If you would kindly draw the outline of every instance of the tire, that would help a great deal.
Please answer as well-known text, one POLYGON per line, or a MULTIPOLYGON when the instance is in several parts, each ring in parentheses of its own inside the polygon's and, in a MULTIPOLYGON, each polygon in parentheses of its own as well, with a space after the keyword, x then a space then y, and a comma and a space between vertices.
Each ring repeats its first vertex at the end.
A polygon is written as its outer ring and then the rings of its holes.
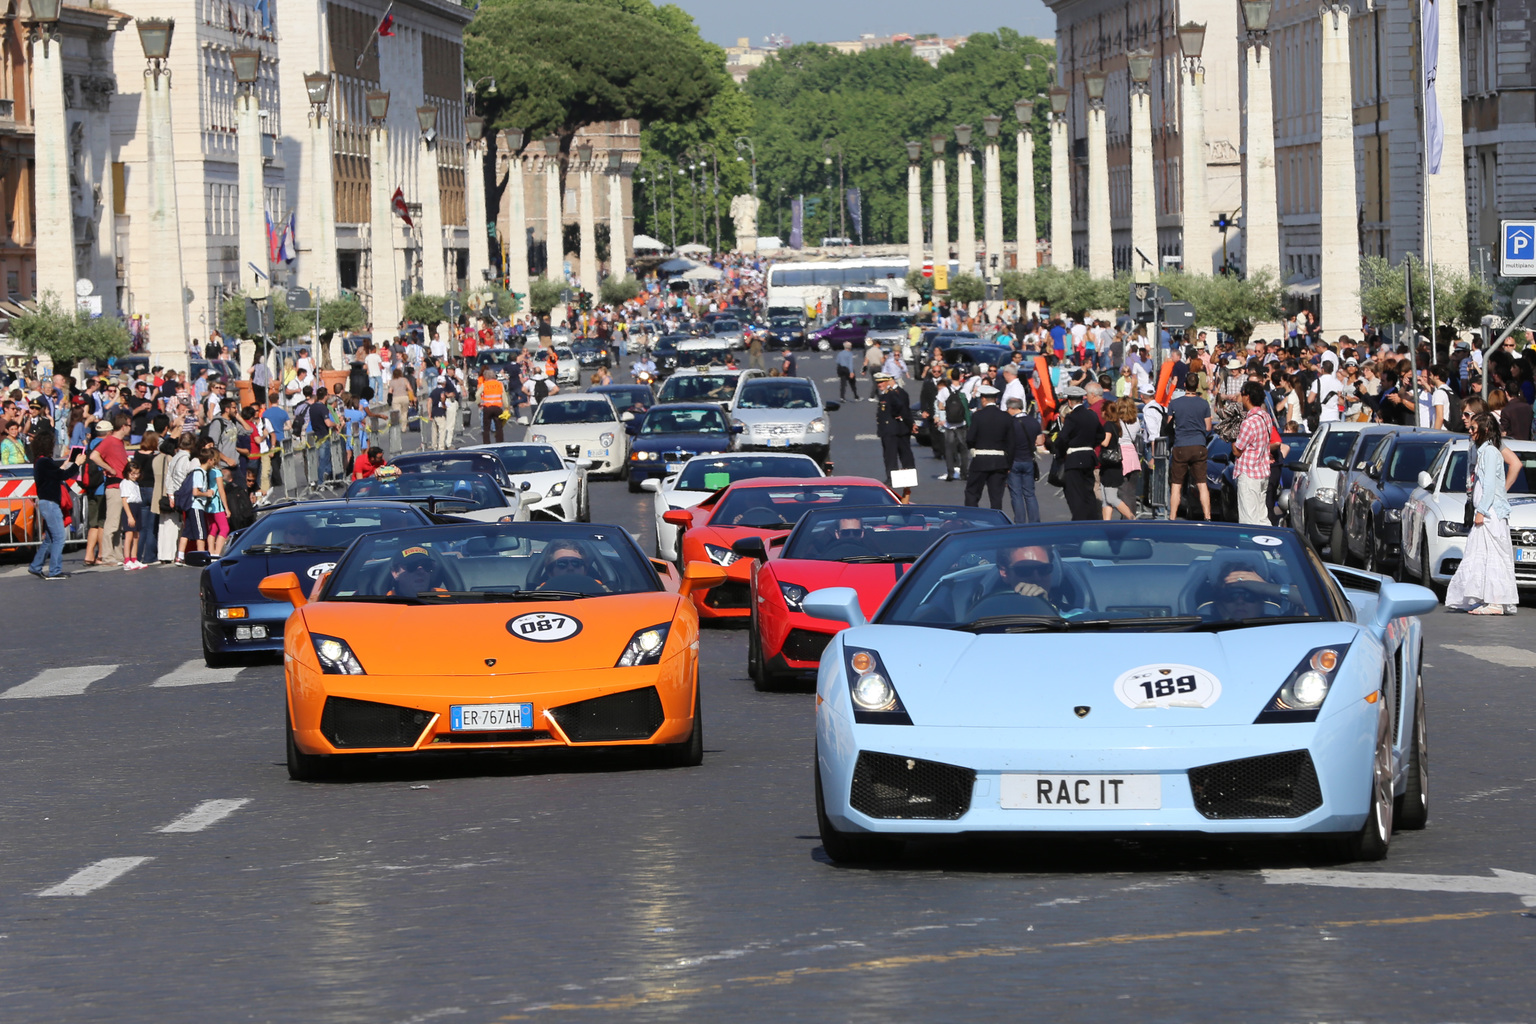
POLYGON ((221 668, 230 666, 233 662, 232 656, 226 653, 210 651, 204 644, 203 651, 203 655, 206 667, 211 668, 221 668))
POLYGON ((1380 573, 1379 552, 1374 525, 1368 521, 1366 528, 1364 550, 1364 555, 1362 559, 1362 568, 1369 572, 1380 573))
POLYGON ((291 780, 310 782, 324 781, 335 777, 335 768, 327 756, 303 754, 296 745, 290 719, 285 709, 285 726, 286 754, 288 773, 291 780))
POLYGON ((1420 582, 1434 593, 1442 603, 1445 598, 1446 588, 1433 579, 1430 560, 1429 539, 1426 531, 1421 538, 1421 543, 1419 564, 1420 582))
POLYGON ((579 522, 587 523, 591 521, 590 491, 589 480, 584 480, 578 504, 577 518, 579 522))
POLYGON ((1390 724, 1385 715, 1379 715, 1378 733, 1371 775, 1371 801, 1365 821, 1358 832, 1329 837, 1329 851, 1336 859, 1346 861, 1379 861, 1387 856, 1393 829, 1395 802, 1391 759, 1390 724))
POLYGON ((1427 730, 1423 688, 1421 680, 1415 687, 1415 707, 1406 768, 1404 793, 1395 799, 1394 822, 1396 828, 1404 830, 1421 830, 1426 826, 1429 812, 1428 796, 1429 759, 1427 745, 1427 730))
POLYGON ((900 853, 900 842, 882 837, 841 832, 834 827, 826 813, 819 764, 819 755, 813 759, 813 772, 815 776, 815 800, 819 835, 825 852, 833 862, 842 863, 880 864, 894 859, 900 853))
POLYGON ((748 673, 757 691, 764 691, 768 688, 765 683, 761 654, 760 640, 755 615, 750 622, 749 629, 747 664, 748 673))
POLYGON ((703 720, 702 716, 700 688, 696 676, 695 685, 695 699, 693 709, 693 728, 688 738, 679 743, 662 746, 658 751, 658 761, 661 767, 668 768, 694 767, 703 763, 703 720))
POLYGON ((641 493, 641 481, 633 474, 628 474, 628 489, 630 493, 641 493))

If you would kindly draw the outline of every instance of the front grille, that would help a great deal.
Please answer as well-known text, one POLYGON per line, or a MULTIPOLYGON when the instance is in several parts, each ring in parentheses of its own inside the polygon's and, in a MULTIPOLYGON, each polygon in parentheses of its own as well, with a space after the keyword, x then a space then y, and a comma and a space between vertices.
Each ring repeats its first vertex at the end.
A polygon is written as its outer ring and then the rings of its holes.
POLYGON ((956 820, 968 810, 975 779, 974 770, 951 765, 889 754, 864 751, 860 753, 854 772, 849 802, 853 808, 873 818, 956 820))
POLYGON ((1510 536, 1512 544, 1516 546, 1536 546, 1536 530, 1528 529, 1510 529, 1510 536))
POLYGON ((422 710, 348 698, 332 696, 327 698, 322 714, 320 728, 322 733, 332 745, 338 748, 413 747, 433 715, 422 710))
POLYGON ((800 661, 819 661, 824 650, 831 638, 831 634, 822 633, 799 629, 791 629, 782 646, 782 653, 787 658, 800 661))
POLYGON ((707 592, 704 601, 706 606, 713 609, 725 610, 748 609, 750 605, 750 587, 748 583, 732 580, 711 589, 707 592))
POLYGON ((580 456, 580 444, 567 444, 565 447, 566 457, 576 458, 580 456))
POLYGON ((550 714, 572 742, 584 743, 647 739, 664 723, 665 715, 657 690, 651 686, 590 699, 552 709, 550 714))
POLYGON ((1322 795, 1312 759, 1306 750, 1298 750, 1224 762, 1191 769, 1188 776, 1196 808, 1203 816, 1213 819, 1273 818, 1296 818, 1322 805, 1322 795))
POLYGON ((505 743, 546 741, 551 738, 550 732, 538 730, 518 730, 510 731, 446 733, 435 736, 432 742, 436 744, 481 743, 505 743))

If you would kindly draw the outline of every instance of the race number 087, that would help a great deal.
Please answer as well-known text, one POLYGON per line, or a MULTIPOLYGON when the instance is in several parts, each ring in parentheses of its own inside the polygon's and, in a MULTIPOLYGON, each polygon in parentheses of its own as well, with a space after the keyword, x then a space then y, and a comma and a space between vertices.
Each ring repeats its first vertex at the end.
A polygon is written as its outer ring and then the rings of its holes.
POLYGON ((538 632, 547 632, 562 627, 566 619, 558 617, 542 618, 518 624, 519 632, 526 635, 538 632))

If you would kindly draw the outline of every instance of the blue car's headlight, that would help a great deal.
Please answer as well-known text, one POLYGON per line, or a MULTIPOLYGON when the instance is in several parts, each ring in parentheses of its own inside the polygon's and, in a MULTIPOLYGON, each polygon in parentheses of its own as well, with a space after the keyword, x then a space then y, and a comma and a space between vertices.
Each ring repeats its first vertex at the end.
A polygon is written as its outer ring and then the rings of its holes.
POLYGON ((1255 720, 1255 724, 1311 722, 1315 721, 1336 677, 1349 648, 1348 644, 1313 649, 1298 664, 1255 720))
POLYGON ((860 648, 845 648, 844 653, 848 674, 848 680, 855 721, 862 724, 912 725, 911 720, 878 653, 872 650, 860 648))
POLYGON ((327 674, 361 675, 366 673, 355 655, 345 641, 334 637, 318 634, 311 634, 311 639, 322 670, 327 674))

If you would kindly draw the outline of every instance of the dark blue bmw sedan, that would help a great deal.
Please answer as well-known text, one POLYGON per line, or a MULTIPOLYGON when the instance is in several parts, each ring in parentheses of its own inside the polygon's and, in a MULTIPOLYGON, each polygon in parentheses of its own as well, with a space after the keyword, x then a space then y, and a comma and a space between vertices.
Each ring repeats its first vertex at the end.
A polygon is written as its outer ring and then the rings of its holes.
POLYGON ((733 427, 717 403, 669 403, 652 406, 642 418, 625 424, 632 438, 627 475, 630 492, 639 492, 644 479, 680 472, 683 464, 695 454, 730 451, 740 427, 733 427))

